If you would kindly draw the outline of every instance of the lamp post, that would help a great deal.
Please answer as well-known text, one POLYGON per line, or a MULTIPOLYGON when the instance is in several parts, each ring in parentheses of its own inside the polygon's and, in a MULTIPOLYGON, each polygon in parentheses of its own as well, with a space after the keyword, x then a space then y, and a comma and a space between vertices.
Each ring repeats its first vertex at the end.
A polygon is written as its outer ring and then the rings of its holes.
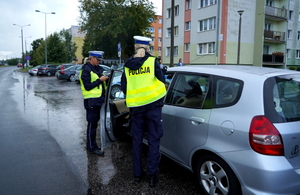
POLYGON ((21 29, 21 34, 22 48, 22 68, 24 68, 24 56, 23 41, 23 27, 30 26, 30 24, 21 26, 22 25, 14 24, 12 25, 19 26, 21 29))
POLYGON ((55 12, 43 12, 39 10, 35 10, 35 12, 39 12, 45 14, 45 64, 47 64, 47 44, 46 40, 47 36, 47 26, 46 15, 49 14, 55 14, 55 12))
POLYGON ((241 10, 237 11, 240 17, 239 20, 239 25, 238 40, 238 44, 237 59, 237 63, 239 66, 240 62, 240 46, 241 32, 241 22, 242 18, 241 17, 244 11, 245 10, 241 10))
POLYGON ((26 40, 27 38, 31 38, 31 36, 27 37, 24 37, 25 41, 25 53, 27 56, 27 45, 26 40))

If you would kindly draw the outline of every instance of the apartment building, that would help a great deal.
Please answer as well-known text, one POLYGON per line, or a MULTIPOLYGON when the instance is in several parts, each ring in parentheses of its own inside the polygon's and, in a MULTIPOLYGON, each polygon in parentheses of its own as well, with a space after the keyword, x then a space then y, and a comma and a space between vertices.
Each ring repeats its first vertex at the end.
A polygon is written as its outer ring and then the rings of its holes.
MULTIPOLYGON (((299 0, 174 0, 174 45, 173 49, 175 65, 181 57, 185 64, 236 64, 260 66, 268 67, 285 68, 288 66, 300 65, 300 15, 299 0)), ((171 7, 172 0, 163 0, 163 47, 162 51, 163 63, 167 65, 170 61, 171 47, 171 7)))
POLYGON ((82 53, 82 49, 84 42, 85 33, 81 32, 80 31, 79 26, 72 25, 68 30, 69 32, 72 36, 72 42, 76 43, 77 49, 75 53, 76 59, 77 57, 77 62, 75 62, 80 64, 83 63, 83 57, 81 53, 82 53))
POLYGON ((162 20, 162 16, 158 15, 156 15, 156 19, 154 20, 153 18, 149 19, 151 23, 151 27, 148 28, 148 31, 151 32, 152 42, 150 42, 151 46, 150 45, 150 50, 153 54, 153 55, 157 57, 161 57, 162 41, 162 25, 163 27, 162 20))

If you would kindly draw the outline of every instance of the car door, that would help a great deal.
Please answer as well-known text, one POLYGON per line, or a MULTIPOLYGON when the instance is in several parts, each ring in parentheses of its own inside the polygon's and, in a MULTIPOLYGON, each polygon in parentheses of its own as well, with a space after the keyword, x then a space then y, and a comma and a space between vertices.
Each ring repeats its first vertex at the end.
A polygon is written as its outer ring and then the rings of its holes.
POLYGON ((210 81, 209 76, 189 73, 176 73, 172 79, 170 86, 169 86, 165 100, 165 104, 163 108, 163 125, 164 135, 161 140, 161 151, 168 156, 183 164, 189 165, 188 164, 191 153, 199 147, 204 145, 207 139, 211 109, 210 81))
POLYGON ((107 83, 107 86, 105 100, 101 108, 100 115, 100 132, 102 145, 103 149, 109 142, 115 141, 124 136, 129 130, 129 123, 128 125, 129 117, 129 109, 125 103, 125 96, 121 89, 121 79, 122 71, 115 70, 111 72, 110 78, 107 83))

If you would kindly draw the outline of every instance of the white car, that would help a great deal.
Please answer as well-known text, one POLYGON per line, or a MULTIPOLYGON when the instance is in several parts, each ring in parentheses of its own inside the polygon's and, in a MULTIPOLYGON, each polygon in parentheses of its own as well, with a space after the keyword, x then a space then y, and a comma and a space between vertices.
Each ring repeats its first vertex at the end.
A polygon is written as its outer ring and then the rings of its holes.
POLYGON ((28 70, 29 75, 34 76, 38 75, 37 74, 38 68, 42 67, 40 66, 42 65, 38 65, 28 70))
MULTIPOLYGON (((161 140, 160 148, 162 153, 196 175, 202 195, 261 195, 294 195, 300 193, 300 72, 288 70, 250 66, 210 65, 193 66, 174 67, 168 68, 167 77, 170 81, 164 102, 163 113, 163 125, 164 135, 161 140)), ((120 78, 121 71, 112 71, 106 99, 101 109, 101 128, 102 148, 110 141, 116 141, 130 130, 129 117, 129 110, 126 106, 123 92, 114 88, 112 82, 116 82, 115 78, 120 78)))

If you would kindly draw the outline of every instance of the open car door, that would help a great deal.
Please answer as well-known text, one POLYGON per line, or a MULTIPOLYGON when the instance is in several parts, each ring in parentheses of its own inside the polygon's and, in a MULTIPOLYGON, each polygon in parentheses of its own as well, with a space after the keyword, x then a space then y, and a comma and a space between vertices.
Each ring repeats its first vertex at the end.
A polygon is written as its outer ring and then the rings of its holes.
POLYGON ((105 101, 101 108, 100 115, 100 127, 101 145, 103 150, 110 142, 115 141, 126 135, 129 130, 129 109, 125 103, 125 96, 121 89, 121 76, 123 72, 118 70, 112 70, 111 73, 109 81, 108 79, 106 94, 105 101))

